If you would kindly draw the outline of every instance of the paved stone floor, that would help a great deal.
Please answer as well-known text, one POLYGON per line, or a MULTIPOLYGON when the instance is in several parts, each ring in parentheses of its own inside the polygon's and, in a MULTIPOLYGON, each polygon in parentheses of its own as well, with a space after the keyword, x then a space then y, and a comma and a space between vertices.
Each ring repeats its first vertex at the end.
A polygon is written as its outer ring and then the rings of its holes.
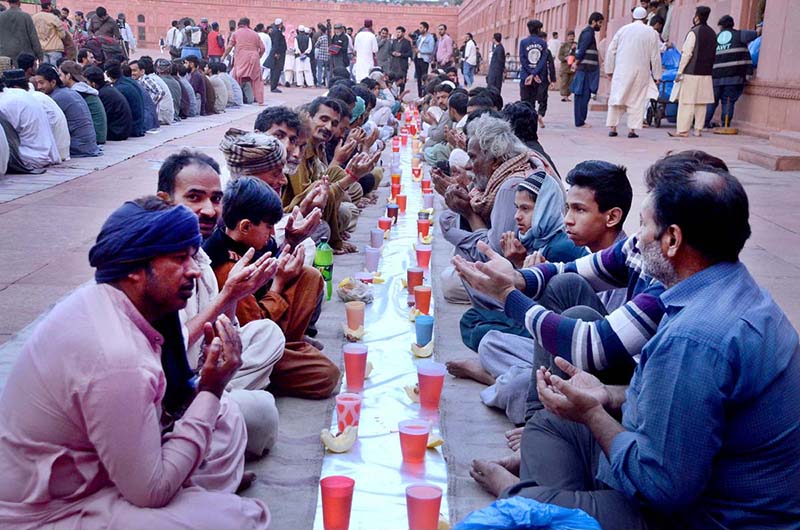
MULTIPOLYGON (((155 192, 157 169, 164 158, 181 147, 197 148, 224 162, 216 146, 227 127, 251 128, 259 107, 250 106, 238 112, 163 129, 159 135, 125 143, 111 156, 46 173, 41 177, 0 177, 0 389, 32 322, 75 287, 92 278, 86 255, 104 218, 125 200, 155 192)), ((752 235, 742 257, 759 282, 769 290, 796 326, 800 321, 800 216, 793 212, 800 202, 800 172, 774 173, 736 160, 738 149, 745 145, 767 145, 766 141, 746 136, 669 139, 664 129, 644 129, 640 139, 608 138, 604 126, 605 113, 590 112, 591 129, 572 128, 572 107, 552 92, 546 128, 539 131, 541 142, 564 175, 575 163, 592 157, 626 165, 635 191, 634 209, 625 225, 629 234, 637 230, 639 206, 644 194, 642 175, 646 167, 669 150, 704 149, 727 161, 750 195, 752 235)), ((329 423, 331 400, 312 402, 280 398, 281 430, 278 444, 269 457, 248 465, 259 473, 258 482, 247 494, 265 499, 272 507, 274 528, 310 528, 313 521, 322 451, 318 438, 318 430, 329 423)), ((471 458, 493 458, 507 455, 503 431, 510 427, 503 415, 480 405, 478 395, 481 385, 470 381, 447 379, 444 394, 443 428, 449 471, 451 520, 459 520, 470 511, 492 501, 468 476, 471 458)), ((466 307, 446 304, 437 289, 436 354, 442 361, 475 354, 467 351, 459 339, 458 320, 466 307)), ((326 304, 320 324, 320 337, 326 345, 325 352, 340 364, 341 335, 337 330, 343 311, 337 302, 326 304)), ((290 89, 268 103, 298 105, 321 92, 314 89, 290 89)), ((375 207, 366 210, 353 240, 363 245, 378 213, 375 207)), ((433 263, 434 275, 448 264, 450 253, 449 244, 437 238, 433 263)), ((338 279, 355 269, 360 258, 347 256, 336 259, 335 274, 338 279)), ((510 102, 517 98, 517 86, 507 81, 503 93, 510 102)))

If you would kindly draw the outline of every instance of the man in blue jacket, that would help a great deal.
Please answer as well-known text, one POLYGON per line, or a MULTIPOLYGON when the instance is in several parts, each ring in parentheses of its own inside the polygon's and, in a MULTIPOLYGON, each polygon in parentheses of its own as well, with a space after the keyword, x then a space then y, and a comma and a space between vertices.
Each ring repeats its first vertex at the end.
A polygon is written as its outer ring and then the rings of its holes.
POLYGON ((571 89, 575 96, 574 105, 574 122, 576 127, 591 127, 586 122, 588 111, 589 102, 592 94, 596 94, 599 86, 599 57, 595 35, 602 27, 604 19, 603 13, 595 12, 590 15, 587 25, 580 34, 575 59, 572 68, 576 73, 571 89))
POLYGON ((528 21, 527 26, 530 35, 522 40, 519 45, 520 71, 520 100, 529 102, 535 109, 535 102, 539 87, 546 76, 547 54, 547 43, 538 36, 543 26, 541 21, 534 19, 528 21))

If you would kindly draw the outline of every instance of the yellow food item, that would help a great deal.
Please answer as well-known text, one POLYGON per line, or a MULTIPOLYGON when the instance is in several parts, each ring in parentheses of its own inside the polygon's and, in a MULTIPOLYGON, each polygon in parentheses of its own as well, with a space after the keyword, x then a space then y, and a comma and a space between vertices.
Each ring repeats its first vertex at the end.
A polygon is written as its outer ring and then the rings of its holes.
POLYGON ((363 326, 359 326, 359 328, 355 330, 349 328, 345 322, 342 325, 344 335, 348 341, 352 342, 356 342, 360 341, 363 337, 365 333, 363 326))
POLYGON ((420 346, 412 342, 411 349, 413 354, 417 357, 422 358, 426 358, 431 356, 433 352, 433 340, 424 346, 420 346))
POLYGON ((373 370, 373 365, 370 361, 366 361, 365 374, 365 378, 368 378, 373 370))
POLYGON ((404 388, 405 391, 410 400, 415 403, 419 403, 419 387, 417 383, 413 387, 409 385, 405 385, 404 388))
POLYGON ((430 245, 433 241, 433 236, 429 234, 428 236, 425 236, 421 238, 422 243, 425 244, 430 245))
POLYGON ((329 429, 323 429, 320 436, 321 440, 326 448, 330 451, 336 453, 344 453, 351 449, 357 439, 358 434, 357 427, 351 426, 347 426, 344 431, 334 436, 329 429))
POLYGON ((437 530, 450 530, 451 526, 448 520, 444 519, 445 518, 440 518, 438 524, 437 530))
POLYGON ((433 449, 440 446, 444 444, 444 440, 440 436, 430 433, 427 444, 427 449, 433 449))

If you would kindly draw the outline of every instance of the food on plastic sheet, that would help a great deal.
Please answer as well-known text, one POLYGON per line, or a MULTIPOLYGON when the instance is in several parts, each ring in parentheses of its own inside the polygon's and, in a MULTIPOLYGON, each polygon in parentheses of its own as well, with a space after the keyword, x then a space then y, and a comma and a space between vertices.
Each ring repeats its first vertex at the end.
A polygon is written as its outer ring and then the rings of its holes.
POLYGON ((365 334, 364 327, 360 326, 355 330, 348 328, 347 324, 343 322, 342 327, 345 338, 350 342, 357 342, 361 340, 365 334))
POLYGON ((419 316, 423 314, 423 313, 414 307, 412 307, 410 311, 410 315, 409 318, 410 322, 415 322, 417 316, 419 316))
POLYGON ((440 518, 438 524, 437 530, 450 530, 451 528, 449 521, 443 518, 440 518))
POLYGON ((353 447, 358 436, 358 429, 354 426, 347 426, 344 430, 336 435, 332 434, 329 429, 322 429, 320 437, 322 442, 327 449, 334 453, 345 453, 353 447))
POLYGON ((374 367, 372 363, 368 360, 367 362, 366 360, 365 375, 365 379, 369 377, 374 367))
POLYGON ((430 432, 427 444, 427 449, 434 449, 444 444, 444 439, 439 436, 430 432))
POLYGON ((421 237, 420 240, 420 242, 424 244, 429 245, 433 242, 433 237, 430 233, 429 235, 421 237))
POLYGON ((343 302, 356 301, 362 301, 368 304, 373 302, 374 298, 371 286, 360 281, 350 278, 346 278, 338 284, 336 291, 338 296, 343 302))
POLYGON ((412 343, 411 350, 415 357, 422 358, 432 357, 431 356, 433 352, 433 340, 424 346, 420 346, 415 343, 412 343))
POLYGON ((404 387, 405 392, 411 401, 415 403, 419 403, 419 385, 415 384, 414 386, 406 385, 404 387))
POLYGON ((525 528, 545 528, 549 530, 601 530, 600 526, 596 520, 580 509, 570 509, 550 504, 542 503, 529 498, 515 496, 499 500, 484 508, 473 512, 468 515, 459 523, 454 526, 452 530, 495 530, 525 528))

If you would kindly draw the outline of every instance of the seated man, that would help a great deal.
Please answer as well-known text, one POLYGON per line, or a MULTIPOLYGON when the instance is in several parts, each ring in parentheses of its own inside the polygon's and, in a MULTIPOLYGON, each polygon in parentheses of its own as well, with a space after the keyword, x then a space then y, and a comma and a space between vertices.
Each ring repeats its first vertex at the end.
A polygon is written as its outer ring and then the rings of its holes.
POLYGON ((89 84, 97 91, 104 108, 107 119, 107 140, 112 141, 124 141, 130 137, 133 119, 131 110, 127 100, 114 86, 106 82, 104 73, 99 67, 89 66, 84 71, 84 76, 89 84))
MULTIPOLYGON (((253 176, 263 181, 279 196, 288 181, 284 172, 287 157, 285 145, 275 137, 267 134, 255 132, 250 133, 237 129, 229 129, 220 145, 232 177, 253 176)), ((320 236, 326 237, 329 232, 327 226, 320 228, 321 212, 320 208, 314 208, 304 216, 299 205, 289 214, 285 214, 275 226, 275 238, 278 249, 287 244, 293 250, 299 245, 304 246, 306 254, 306 264, 311 265, 320 236), (318 236, 315 242, 314 235, 318 236)), ((295 156, 299 155, 299 148, 295 146, 295 156)), ((313 194, 308 195, 313 198, 313 194)))
POLYGON ((8 140, 10 147, 10 154, 16 151, 20 157, 8 159, 15 162, 9 166, 14 172, 41 173, 44 167, 61 162, 56 142, 46 113, 42 106, 30 97, 27 91, 28 83, 23 71, 18 69, 5 70, 0 81, 0 115, 11 127, 14 133, 8 140), (17 150, 12 149, 18 138, 17 150))
POLYGON ((153 59, 148 56, 142 56, 140 59, 129 62, 133 79, 137 80, 150 97, 157 109, 158 120, 160 125, 171 125, 174 121, 174 104, 171 93, 168 87, 161 78, 156 75, 153 59))
MULTIPOLYGON (((274 365, 282 355, 285 342, 282 331, 273 322, 259 321, 237 328, 242 345, 242 366, 228 386, 231 398, 238 404, 244 418, 248 434, 246 450, 249 456, 260 457, 277 442, 278 427, 278 412, 272 395, 266 391, 274 365)), ((234 319, 236 306, 239 300, 252 294, 263 286, 275 272, 276 264, 266 256, 253 260, 254 251, 245 254, 220 291, 208 256, 200 247, 194 258, 200 273, 191 297, 179 315, 187 331, 187 360, 193 369, 199 365, 202 344, 204 323, 225 314, 234 319)), ((221 217, 222 190, 218 164, 211 158, 199 152, 184 150, 168 157, 159 170, 158 197, 175 204, 181 204, 189 208, 197 215, 202 237, 208 239, 221 217)))
POLYGON ((130 81, 132 86, 138 91, 142 99, 143 105, 143 119, 145 132, 160 128, 158 109, 156 104, 141 84, 133 76, 133 72, 131 68, 128 64, 121 64, 121 72, 124 78, 130 81))
POLYGON ((219 75, 221 62, 211 63, 206 65, 205 73, 212 85, 214 90, 215 99, 214 100, 214 110, 218 113, 224 113, 225 109, 228 105, 228 89, 226 83, 219 75))
POLYGON ((223 80, 225 82, 228 93, 228 107, 240 107, 244 105, 242 89, 237 81, 228 73, 226 64, 222 62, 213 64, 218 64, 219 75, 223 80))
POLYGON ((199 381, 187 365, 178 312, 186 304, 199 273, 192 256, 201 243, 196 216, 183 206, 172 207, 154 197, 126 203, 109 216, 88 256, 97 282, 82 287, 57 304, 39 324, 16 361, 0 399, 0 527, 11 529, 51 527, 114 528, 266 528, 271 517, 262 501, 234 496, 244 477, 245 428, 238 408, 224 397, 223 391, 240 366, 240 344, 230 321, 224 316, 204 326, 205 346, 199 381))
POLYGON ((179 83, 181 88, 180 111, 179 117, 182 119, 199 116, 199 103, 195 96, 194 90, 189 82, 188 71, 183 61, 177 59, 173 61, 173 75, 179 83))
MULTIPOLYGON (((800 374, 800 350, 797 333, 767 293, 760 289, 738 257, 750 233, 747 196, 741 184, 727 172, 684 159, 660 160, 646 172, 649 193, 642 208, 639 246, 645 269, 667 288, 660 296, 666 316, 643 349, 629 388, 609 386, 563 359, 557 359, 558 367, 567 374, 564 379, 544 369, 537 372, 537 393, 546 410, 534 414, 526 425, 521 448, 520 484, 487 468, 482 473, 499 487, 510 486, 509 495, 521 494, 566 507, 583 509, 606 529, 657 528, 790 528, 800 519, 800 415, 800 396, 793 389, 800 374)), ((513 306, 520 297, 514 290, 513 275, 492 279, 496 294, 513 306)))
POLYGON ((32 78, 37 90, 50 96, 58 105, 66 117, 71 140, 70 145, 70 157, 87 157, 100 156, 102 152, 97 144, 97 138, 90 110, 85 100, 78 92, 65 88, 58 72, 52 65, 44 64, 37 69, 36 75, 32 78))
POLYGON ((198 70, 201 75, 202 82, 204 83, 205 89, 205 106, 207 114, 209 115, 218 113, 216 106, 217 99, 216 90, 208 74, 207 63, 206 61, 200 61, 198 70))
MULTIPOLYGON (((524 238, 529 252, 537 250, 544 254, 545 258, 552 261, 570 261, 584 252, 562 237, 564 244, 551 244, 563 231, 563 192, 559 182, 543 170, 541 160, 516 138, 506 120, 486 115, 472 121, 468 126, 469 137, 468 152, 470 160, 465 170, 473 173, 472 191, 453 180, 449 180, 441 173, 431 174, 438 180, 446 180, 448 184, 445 195, 445 201, 449 209, 440 216, 440 225, 445 239, 456 247, 456 254, 470 261, 485 261, 485 255, 476 247, 479 240, 487 243, 498 252, 502 235, 517 228, 515 201, 518 187, 529 177, 530 181, 521 192, 527 196, 534 205, 530 213, 531 222, 524 238)), ((483 309, 501 309, 496 302, 467 287, 467 291, 474 306, 483 309)))
MULTIPOLYGON (((303 339, 323 292, 324 283, 321 275, 315 268, 303 266, 305 254, 303 246, 297 246, 293 253, 286 244, 280 251, 277 271, 271 283, 239 301, 236 306, 236 316, 241 324, 268 319, 276 323, 283 331, 286 338, 286 346, 280 360, 273 368, 270 390, 279 394, 314 399, 329 397, 338 384, 340 375, 339 369, 319 350, 303 339)), ((253 177, 240 177, 229 182, 224 196, 222 216, 224 227, 218 227, 202 247, 210 258, 219 285, 226 285, 238 259, 252 247, 259 253, 272 252, 274 256, 279 250, 273 237, 274 226, 283 216, 280 199, 264 182, 253 177)))
MULTIPOLYGON (((465 315, 461 322, 463 332, 468 334, 470 344, 478 343, 478 357, 447 362, 449 372, 457 377, 467 377, 490 386, 480 393, 484 403, 504 410, 511 421, 520 426, 526 419, 526 401, 533 366, 549 365, 549 353, 540 352, 526 327, 525 322, 502 315, 508 321, 496 320, 485 321, 477 325, 465 315), (511 327, 507 329, 502 326, 507 322, 511 327)), ((577 247, 586 247, 593 252, 599 252, 626 238, 622 227, 631 206, 633 193, 624 168, 604 161, 586 161, 578 164, 568 175, 567 181, 570 185, 567 200, 568 208, 564 223, 569 238, 577 247)), ((599 320, 611 313, 627 301, 624 289, 610 289, 595 296, 592 290, 587 295, 590 303, 584 304, 595 309, 591 319, 584 316, 584 320, 599 320)), ((505 257, 514 263, 516 258, 526 259, 526 249, 510 232, 505 234, 502 243, 505 257)), ((590 341, 576 341, 572 345, 582 348, 580 359, 591 357, 594 344, 590 341)), ((575 318, 574 308, 564 311, 563 315, 575 318)), ((536 333, 538 337, 554 329, 549 328, 536 333)), ((630 368, 621 376, 626 381, 630 376, 630 368)), ((607 344, 604 350, 608 353, 611 348, 607 344)), ((523 203, 518 199, 518 207, 523 203)))
POLYGON ((118 62, 107 62, 105 66, 105 73, 111 83, 127 101, 131 112, 131 137, 139 137, 144 136, 145 132, 144 111, 144 105, 143 98, 136 84, 129 78, 122 75, 122 71, 118 62))
POLYGON ((181 86, 176 77, 172 75, 174 64, 170 61, 163 58, 158 58, 154 64, 155 72, 157 76, 167 87, 172 97, 173 111, 174 121, 180 121, 181 117, 181 111, 182 93, 181 86))
POLYGON ((427 131, 427 138, 423 146, 424 159, 427 163, 433 165, 438 162, 448 160, 450 149, 445 138, 445 131, 454 125, 453 117, 449 110, 449 97, 454 88, 453 83, 448 80, 436 86, 431 106, 422 115, 422 121, 430 126, 427 131))
POLYGON ((53 99, 42 92, 37 91, 31 81, 38 68, 38 61, 35 56, 27 53, 21 53, 17 58, 17 63, 20 69, 25 70, 25 76, 29 82, 27 89, 30 96, 40 103, 47 115, 52 133, 55 139, 60 157, 62 162, 66 161, 70 159, 70 137, 68 124, 63 112, 53 99))
POLYGON ((200 61, 195 55, 189 55, 184 62, 188 72, 187 75, 188 80, 193 90, 198 115, 204 116, 209 114, 209 110, 206 105, 207 100, 206 85, 200 67, 200 61))
POLYGON ((309 193, 315 193, 315 183, 327 177, 330 183, 330 190, 323 215, 331 230, 330 243, 336 253, 356 252, 358 248, 342 239, 347 227, 355 224, 353 204, 348 201, 347 189, 356 183, 359 177, 372 171, 381 153, 370 155, 362 153, 356 155, 349 161, 344 169, 334 164, 328 165, 325 150, 325 144, 331 137, 345 110, 337 99, 318 97, 312 101, 308 108, 311 124, 311 135, 296 173, 290 176, 288 185, 284 187, 282 198, 285 211, 290 212, 304 200, 309 193))
POLYGON ((107 118, 103 104, 98 96, 98 92, 88 84, 83 74, 82 67, 75 62, 70 60, 66 60, 60 63, 59 69, 64 86, 80 94, 86 102, 89 108, 96 137, 97 145, 105 144, 107 139, 107 118))

